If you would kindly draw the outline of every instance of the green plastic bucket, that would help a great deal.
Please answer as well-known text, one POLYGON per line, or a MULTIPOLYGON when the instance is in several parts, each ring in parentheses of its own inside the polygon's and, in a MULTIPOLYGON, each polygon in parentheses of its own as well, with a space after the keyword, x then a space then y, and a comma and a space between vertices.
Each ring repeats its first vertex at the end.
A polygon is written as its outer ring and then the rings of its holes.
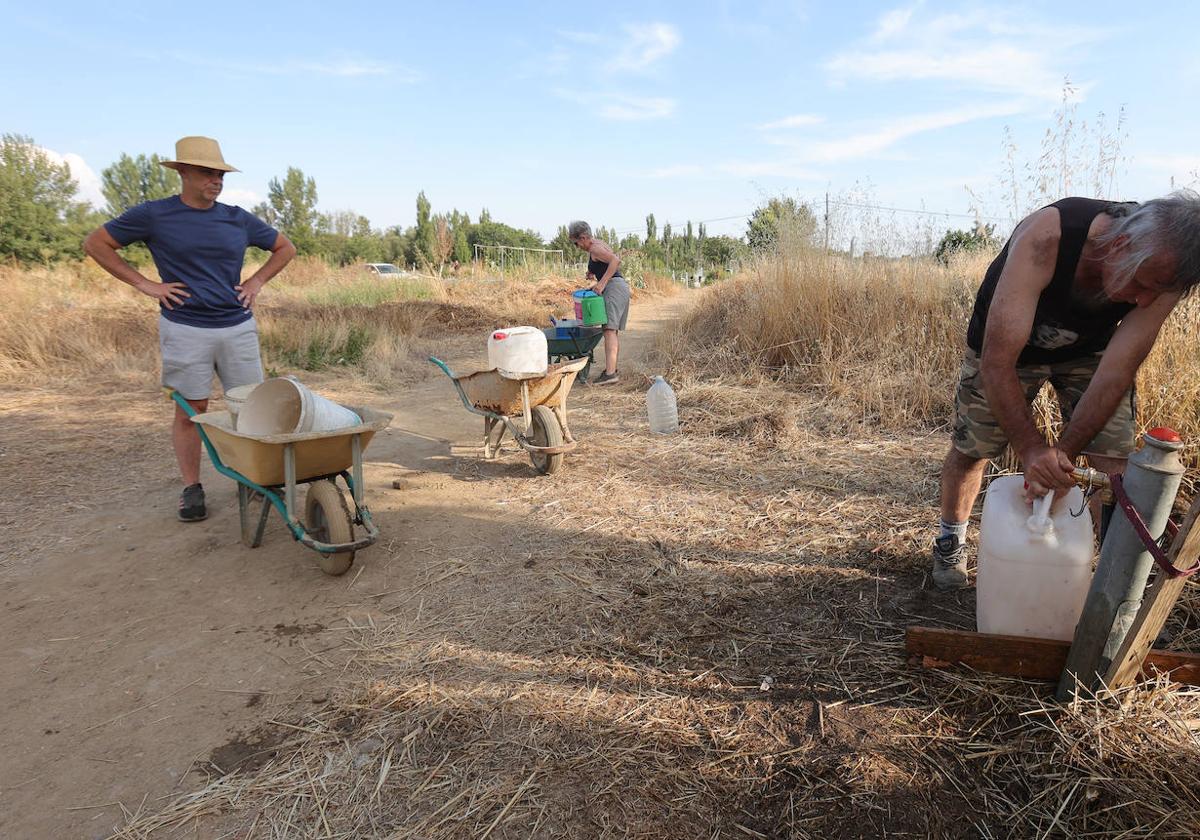
POLYGON ((581 303, 583 322, 584 326, 590 326, 605 325, 607 321, 606 311, 604 298, 598 295, 591 297, 585 297, 581 299, 581 303))

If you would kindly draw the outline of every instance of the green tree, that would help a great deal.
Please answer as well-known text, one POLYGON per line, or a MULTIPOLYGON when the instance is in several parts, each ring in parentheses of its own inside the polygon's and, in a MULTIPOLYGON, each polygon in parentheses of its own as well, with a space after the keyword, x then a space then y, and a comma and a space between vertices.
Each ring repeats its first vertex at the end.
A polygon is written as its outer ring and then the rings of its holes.
POLYGON ((706 236, 701 243, 701 252, 704 263, 708 265, 724 267, 729 265, 733 261, 741 256, 746 246, 739 240, 732 237, 720 235, 721 236, 706 236))
POLYGON ((541 248, 545 246, 539 235, 532 231, 516 229, 502 223, 491 221, 482 221, 471 226, 467 233, 468 241, 472 247, 477 244, 484 245, 502 245, 531 248, 541 248))
POLYGON ((148 157, 141 153, 135 158, 123 153, 119 159, 101 172, 102 193, 107 203, 105 211, 109 217, 117 217, 132 207, 147 201, 166 198, 178 194, 181 188, 180 177, 176 171, 160 165, 162 159, 156 153, 148 157))
POLYGON ((418 195, 416 201, 415 259, 416 264, 427 265, 434 263, 437 250, 436 233, 431 213, 431 204, 422 190, 418 195))
POLYGON ((636 233, 630 233, 621 239, 617 247, 621 250, 626 250, 624 251, 640 249, 641 241, 636 233))
POLYGON ((657 229, 655 215, 651 213, 646 216, 646 233, 645 242, 648 243, 655 241, 657 238, 657 229))
POLYGON ((25 135, 5 134, 0 141, 0 258, 14 258, 23 262, 45 262, 79 251, 78 228, 86 222, 87 206, 75 200, 77 187, 66 164, 55 163, 25 135))
MULTIPOLYGON (((304 176, 299 168, 289 167, 285 179, 281 182, 273 177, 268 185, 268 210, 263 215, 264 219, 275 226, 291 240, 301 254, 317 254, 317 237, 319 216, 316 210, 317 192, 314 178, 304 176)), ((255 210, 265 209, 261 206, 255 210)))
POLYGON ((555 237, 545 246, 549 249, 556 249, 564 251, 564 258, 569 261, 573 261, 576 255, 577 249, 570 239, 567 225, 560 225, 557 229, 555 237))
POLYGON ((746 238, 749 245, 755 251, 770 250, 782 244, 793 246, 811 244, 816 233, 817 223, 814 215, 808 207, 789 197, 775 197, 756 209, 749 220, 746 238))
POLYGON ((454 231, 454 240, 453 259, 462 264, 472 261, 471 248, 467 236, 467 231, 468 225, 458 225, 454 231))
POLYGON ((937 245, 934 254, 935 258, 943 264, 947 264, 955 253, 970 253, 984 251, 997 251, 1000 246, 999 240, 994 236, 994 224, 984 224, 977 219, 972 230, 948 230, 937 245))

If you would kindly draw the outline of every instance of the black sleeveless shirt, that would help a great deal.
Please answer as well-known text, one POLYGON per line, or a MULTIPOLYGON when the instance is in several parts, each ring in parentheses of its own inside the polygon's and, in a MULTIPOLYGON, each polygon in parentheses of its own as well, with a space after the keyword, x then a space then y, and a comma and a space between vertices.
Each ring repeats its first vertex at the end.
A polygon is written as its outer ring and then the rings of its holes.
MULTIPOLYGON (((1136 306, 1127 303, 1083 304, 1075 289, 1075 275, 1091 224, 1101 212, 1116 217, 1126 215, 1136 204, 1128 202, 1116 202, 1082 198, 1066 198, 1049 205, 1058 209, 1061 223, 1061 236, 1053 278, 1039 296, 1029 340, 1017 359, 1019 364, 1046 364, 1071 360, 1102 351, 1107 345, 1121 319, 1136 306)), ((977 295, 967 334, 967 345, 977 353, 981 353, 988 312, 1012 242, 1011 237, 1000 253, 990 265, 977 295)))
MULTIPOLYGON (((587 271, 594 276, 597 282, 601 280, 608 269, 610 263, 595 259, 589 255, 589 258, 587 271)), ((614 273, 613 278, 620 277, 624 279, 620 272, 619 267, 614 273)))

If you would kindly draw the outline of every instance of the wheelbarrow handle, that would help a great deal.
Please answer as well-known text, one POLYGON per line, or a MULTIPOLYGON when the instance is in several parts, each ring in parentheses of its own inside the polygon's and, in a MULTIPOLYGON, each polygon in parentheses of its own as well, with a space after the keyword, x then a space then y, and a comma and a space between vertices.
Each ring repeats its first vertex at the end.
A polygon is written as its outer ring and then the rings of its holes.
POLYGON ((448 366, 441 360, 435 356, 430 355, 427 360, 440 367, 446 375, 452 379, 456 378, 455 376, 448 366))

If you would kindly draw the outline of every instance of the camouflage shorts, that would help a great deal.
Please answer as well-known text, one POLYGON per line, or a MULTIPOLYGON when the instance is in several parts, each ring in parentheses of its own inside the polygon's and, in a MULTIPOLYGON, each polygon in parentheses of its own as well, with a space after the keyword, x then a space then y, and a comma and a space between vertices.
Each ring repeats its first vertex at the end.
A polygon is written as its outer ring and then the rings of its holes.
MULTIPOLYGON (((978 354, 968 349, 964 358, 955 397, 954 447, 965 455, 982 459, 1000 458, 1007 444, 1006 435, 991 412, 983 393, 978 354)), ((1065 362, 1017 367, 1018 378, 1024 390, 1027 403, 1032 403, 1045 382, 1049 381, 1056 394, 1064 422, 1068 421, 1075 407, 1095 375, 1101 358, 1100 353, 1065 362)), ((1123 398, 1107 424, 1085 449, 1085 453, 1123 458, 1136 448, 1136 393, 1132 387, 1123 398)))

